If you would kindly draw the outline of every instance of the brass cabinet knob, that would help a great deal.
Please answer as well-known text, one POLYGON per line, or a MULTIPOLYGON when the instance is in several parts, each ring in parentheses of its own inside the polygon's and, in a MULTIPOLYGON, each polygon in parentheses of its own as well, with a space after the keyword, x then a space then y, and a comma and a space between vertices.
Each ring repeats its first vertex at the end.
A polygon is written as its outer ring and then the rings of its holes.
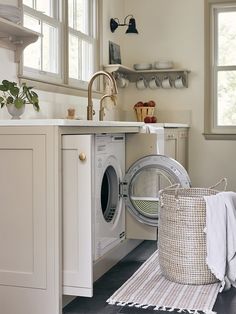
POLYGON ((86 159, 86 154, 83 152, 82 151, 79 155, 79 159, 82 161, 85 161, 86 159))

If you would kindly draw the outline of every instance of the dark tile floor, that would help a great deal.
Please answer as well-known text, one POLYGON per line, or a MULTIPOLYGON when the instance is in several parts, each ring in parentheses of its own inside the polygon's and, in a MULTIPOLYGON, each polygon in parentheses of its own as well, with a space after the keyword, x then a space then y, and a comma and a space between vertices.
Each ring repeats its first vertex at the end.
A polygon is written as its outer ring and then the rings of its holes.
MULTIPOLYGON (((141 265, 156 249, 156 241, 145 241, 129 254, 109 271, 100 278, 94 285, 94 298, 86 298, 78 297, 63 309, 63 314, 114 314, 118 313, 129 314, 156 314, 171 313, 169 312, 148 310, 107 305, 106 301, 112 294, 114 292, 130 277, 141 265)), ((232 288, 230 289, 232 290, 219 294, 213 309, 218 314, 236 314, 236 289, 232 288)), ((174 310, 173 314, 177 314, 178 312, 174 310)))

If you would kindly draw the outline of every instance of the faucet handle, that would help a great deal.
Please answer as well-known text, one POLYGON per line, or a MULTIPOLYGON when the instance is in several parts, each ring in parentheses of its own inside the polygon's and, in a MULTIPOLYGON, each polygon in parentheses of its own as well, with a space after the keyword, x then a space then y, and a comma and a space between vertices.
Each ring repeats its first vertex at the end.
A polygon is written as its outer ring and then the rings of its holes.
POLYGON ((111 94, 113 95, 110 95, 111 100, 113 101, 114 105, 117 105, 117 96, 115 94, 111 94))

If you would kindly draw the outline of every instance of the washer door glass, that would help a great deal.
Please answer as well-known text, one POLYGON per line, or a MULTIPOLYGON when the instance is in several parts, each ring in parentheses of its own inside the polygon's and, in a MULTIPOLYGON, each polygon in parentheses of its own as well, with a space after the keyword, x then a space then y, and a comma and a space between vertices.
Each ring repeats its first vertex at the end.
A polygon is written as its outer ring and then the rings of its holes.
POLYGON ((149 155, 137 160, 129 169, 125 177, 122 185, 123 189, 122 193, 126 204, 130 213, 139 221, 146 224, 154 226, 158 226, 159 191, 164 188, 179 182, 181 187, 190 187, 190 180, 188 174, 183 166, 175 160, 166 156, 160 155, 149 155))
POLYGON ((106 169, 103 176, 101 187, 101 207, 104 218, 106 222, 110 222, 114 220, 116 215, 116 211, 118 206, 119 196, 119 180, 116 171, 113 166, 109 165, 106 169))

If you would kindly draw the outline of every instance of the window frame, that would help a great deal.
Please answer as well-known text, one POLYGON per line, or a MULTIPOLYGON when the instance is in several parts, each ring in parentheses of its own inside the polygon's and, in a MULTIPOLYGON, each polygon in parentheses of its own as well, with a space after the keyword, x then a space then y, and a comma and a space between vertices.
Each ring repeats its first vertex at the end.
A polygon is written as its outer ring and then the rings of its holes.
POLYGON ((217 58, 217 25, 217 21, 215 18, 214 12, 218 12, 229 11, 232 7, 236 9, 236 0, 206 0, 205 3, 205 71, 205 81, 204 88, 205 86, 204 97, 204 135, 206 139, 236 139, 236 126, 225 126, 217 125, 217 97, 216 93, 217 89, 217 75, 219 71, 225 70, 236 69, 236 65, 232 67, 228 66, 220 66, 216 64, 217 58))
MULTIPOLYGON (((64 50, 61 56, 61 61, 58 66, 62 68, 61 75, 58 79, 52 74, 47 73, 47 77, 41 75, 37 75, 38 70, 33 71, 32 69, 27 73, 23 73, 23 59, 21 59, 18 69, 18 76, 21 82, 25 82, 29 84, 33 84, 36 89, 43 90, 49 92, 63 93, 64 94, 80 96, 84 97, 87 93, 87 88, 88 82, 79 81, 83 83, 79 85, 77 80, 72 81, 69 77, 69 61, 68 59, 69 53, 68 49, 64 49, 64 50), (31 71, 32 74, 34 71, 34 76, 29 75, 31 71)), ((99 24, 101 12, 100 8, 100 0, 93 0, 94 5, 92 5, 93 9, 92 11, 94 23, 90 21, 93 25, 92 32, 93 30, 94 39, 93 39, 95 47, 94 48, 94 73, 98 70, 100 62, 100 53, 99 55, 100 47, 100 36, 97 34, 100 34, 101 27, 99 24)), ((67 47, 68 45, 69 31, 67 32, 68 19, 67 15, 68 13, 67 0, 61 0, 59 6, 59 11, 57 11, 60 21, 62 25, 60 38, 61 42, 60 47, 63 45, 67 47), (59 16, 58 12, 61 12, 61 15, 59 16)), ((97 87, 94 83, 96 89, 94 95, 95 97, 99 97, 101 93, 100 87, 98 82, 97 87)), ((19 0, 19 6, 23 9, 23 0, 19 0)), ((30 9, 32 8, 26 7, 30 9)), ((39 15, 43 13, 39 13, 39 15)), ((59 51, 60 54, 60 48, 59 51)))

